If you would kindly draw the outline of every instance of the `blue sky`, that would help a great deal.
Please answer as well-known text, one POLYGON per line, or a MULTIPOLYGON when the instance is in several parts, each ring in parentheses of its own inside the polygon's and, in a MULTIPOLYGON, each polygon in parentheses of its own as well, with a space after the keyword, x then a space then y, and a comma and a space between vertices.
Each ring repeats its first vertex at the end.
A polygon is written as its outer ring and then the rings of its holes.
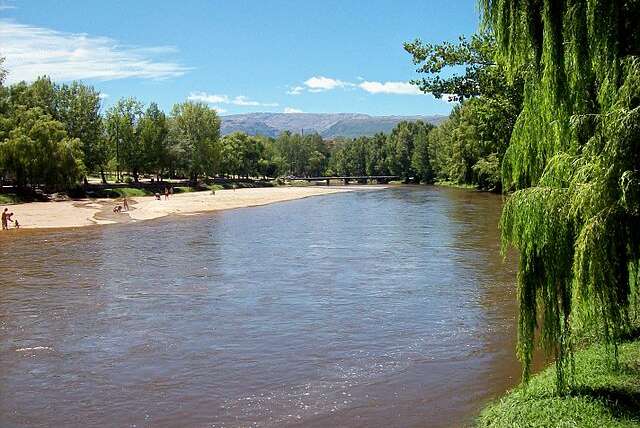
POLYGON ((419 93, 405 83, 416 75, 413 64, 401 45, 418 37, 427 42, 454 41, 461 34, 470 35, 478 28, 477 0, 365 0, 320 1, 288 0, 199 0, 166 1, 154 0, 0 0, 0 54, 5 56, 10 82, 31 79, 46 72, 57 81, 82 80, 103 92, 105 106, 124 96, 134 96, 145 102, 155 101, 167 111, 175 103, 189 98, 206 102, 224 114, 264 111, 349 112, 389 115, 449 113, 451 104, 419 93))

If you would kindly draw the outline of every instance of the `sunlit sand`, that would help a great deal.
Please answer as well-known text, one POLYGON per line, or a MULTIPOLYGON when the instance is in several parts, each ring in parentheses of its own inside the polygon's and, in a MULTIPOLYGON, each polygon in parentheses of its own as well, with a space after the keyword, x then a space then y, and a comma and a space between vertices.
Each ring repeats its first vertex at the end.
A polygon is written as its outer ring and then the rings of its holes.
POLYGON ((121 203, 122 199, 91 199, 55 202, 37 202, 15 205, 10 208, 15 218, 19 220, 21 228, 55 228, 78 227, 103 224, 122 223, 153 219, 171 215, 187 215, 197 213, 256 206, 308 197, 361 190, 383 189, 384 186, 311 186, 307 187, 280 187, 227 190, 216 191, 214 196, 211 191, 193 192, 173 195, 166 201, 163 195, 160 201, 151 196, 128 198, 130 210, 119 214, 113 214, 113 206, 121 203))

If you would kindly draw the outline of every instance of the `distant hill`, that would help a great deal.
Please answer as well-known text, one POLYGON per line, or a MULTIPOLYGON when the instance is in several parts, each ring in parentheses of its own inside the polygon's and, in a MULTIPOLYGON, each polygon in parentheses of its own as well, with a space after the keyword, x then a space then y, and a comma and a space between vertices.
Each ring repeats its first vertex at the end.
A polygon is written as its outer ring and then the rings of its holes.
POLYGON ((221 133, 225 135, 238 131, 244 132, 251 135, 262 135, 275 137, 284 131, 312 133, 316 132, 324 138, 371 136, 379 132, 389 133, 400 121, 415 121, 420 120, 434 124, 442 122, 446 117, 441 115, 421 116, 372 116, 364 114, 348 113, 327 114, 307 113, 251 113, 245 114, 222 116, 221 133))

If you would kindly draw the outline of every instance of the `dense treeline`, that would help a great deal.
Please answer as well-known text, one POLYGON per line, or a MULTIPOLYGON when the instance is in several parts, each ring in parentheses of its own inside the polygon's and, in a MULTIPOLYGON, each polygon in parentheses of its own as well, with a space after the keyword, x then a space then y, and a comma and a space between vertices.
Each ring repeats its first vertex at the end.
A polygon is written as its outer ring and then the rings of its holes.
POLYGON ((328 145, 316 134, 302 136, 285 132, 276 139, 248 136, 242 132, 220 137, 220 119, 214 110, 202 103, 186 102, 175 105, 168 115, 153 102, 147 106, 134 98, 121 99, 102 113, 100 93, 91 87, 78 82, 58 85, 45 78, 41 78, 30 84, 22 82, 8 87, 0 86, 0 172, 4 181, 9 181, 24 189, 42 187, 48 190, 68 189, 94 173, 106 183, 108 174, 115 173, 116 179, 138 182, 142 174, 160 180, 164 177, 187 177, 193 181, 213 176, 256 177, 275 177, 283 175, 322 175, 326 170, 330 154, 328 145))
POLYGON ((30 84, 22 83, 0 88, 0 168, 3 179, 12 179, 19 188, 43 186, 48 189, 70 188, 91 173, 100 174, 104 182, 106 171, 128 171, 132 180, 138 181, 140 174, 173 175, 178 174, 193 178, 214 173, 219 162, 219 120, 215 112, 204 104, 188 102, 175 105, 169 117, 152 103, 145 109, 142 103, 132 98, 120 100, 102 115, 100 94, 91 87, 78 83, 58 85, 45 78, 41 78, 30 84))
POLYGON ((175 105, 168 115, 154 103, 146 105, 134 98, 121 99, 103 112, 100 94, 92 87, 76 82, 58 85, 44 77, 30 84, 20 83, 0 88, 0 170, 4 181, 14 182, 20 189, 42 187, 46 190, 68 189, 91 175, 99 176, 103 182, 115 174, 115 179, 138 182, 142 174, 160 180, 164 177, 186 177, 194 181, 212 176, 257 177, 343 175, 399 175, 406 181, 431 182, 435 176, 431 167, 428 137, 434 126, 420 122, 399 124, 390 134, 351 140, 325 141, 317 134, 300 135, 286 132, 275 139, 241 133, 220 136, 220 119, 214 110, 201 103, 186 102, 175 105))
POLYGON ((353 176, 376 175, 395 175, 400 176, 404 182, 432 182, 433 174, 430 166, 428 150, 428 135, 434 127, 430 124, 426 124, 420 121, 414 122, 402 122, 397 125, 388 136, 380 133, 372 137, 361 137, 348 141, 338 140, 333 148, 327 175, 353 176))

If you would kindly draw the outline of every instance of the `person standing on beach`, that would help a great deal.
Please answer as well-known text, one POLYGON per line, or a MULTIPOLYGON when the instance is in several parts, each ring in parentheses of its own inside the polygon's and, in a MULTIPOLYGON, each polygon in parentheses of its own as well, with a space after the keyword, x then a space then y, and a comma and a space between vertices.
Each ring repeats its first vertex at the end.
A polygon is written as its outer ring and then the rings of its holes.
POLYGON ((8 220, 9 220, 12 213, 8 213, 8 208, 5 208, 3 212, 2 213, 1 220, 2 226, 2 230, 7 230, 8 228, 8 220))
POLYGON ((125 195, 123 198, 123 208, 125 211, 129 211, 129 207, 127 198, 125 195))
POLYGON ((168 200, 169 196, 169 191, 167 187, 165 187, 165 193, 164 191, 165 196, 165 200, 168 200))

